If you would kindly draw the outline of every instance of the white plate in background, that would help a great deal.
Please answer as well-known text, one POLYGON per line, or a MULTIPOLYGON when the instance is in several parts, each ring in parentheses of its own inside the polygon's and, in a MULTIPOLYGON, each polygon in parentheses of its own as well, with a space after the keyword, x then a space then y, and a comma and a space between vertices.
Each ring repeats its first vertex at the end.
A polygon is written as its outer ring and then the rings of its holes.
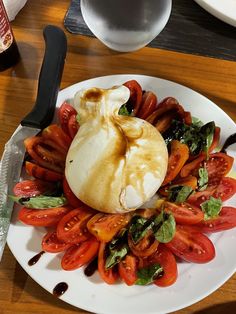
POLYGON ((219 19, 235 27, 236 27, 236 0, 195 0, 201 7, 219 19))
MULTIPOLYGON (((236 256, 234 248, 236 241, 236 229, 214 234, 210 237, 216 248, 216 258, 208 264, 195 264, 183 262, 178 265, 179 276, 175 284, 166 288, 161 288, 154 285, 146 286, 135 286, 129 287, 122 283, 110 286, 103 282, 96 273, 91 277, 84 276, 83 269, 72 271, 65 271, 61 269, 60 263, 63 253, 55 254, 45 253, 34 266, 29 266, 28 261, 34 256, 41 251, 41 241, 46 229, 27 226, 17 220, 17 211, 14 212, 8 235, 8 245, 17 260, 28 274, 40 285, 51 293, 56 285, 61 282, 66 282, 70 288, 61 296, 62 300, 72 305, 95 313, 110 314, 164 314, 184 308, 202 299, 216 290, 235 273, 236 265, 236 256)), ((61 91, 58 96, 57 107, 61 105, 64 100, 72 98, 79 89, 93 87, 107 88, 121 84, 131 79, 136 79, 141 85, 144 90, 151 90, 155 92, 160 100, 168 96, 172 96, 178 99, 185 109, 191 112, 193 116, 200 118, 203 122, 214 121, 221 127, 221 133, 222 143, 230 135, 236 132, 236 125, 228 115, 207 98, 188 88, 170 81, 142 75, 114 75, 91 79, 71 86, 61 91)), ((236 158, 235 144, 228 154, 236 158)), ((236 203, 236 196, 226 203, 232 205, 236 203)))

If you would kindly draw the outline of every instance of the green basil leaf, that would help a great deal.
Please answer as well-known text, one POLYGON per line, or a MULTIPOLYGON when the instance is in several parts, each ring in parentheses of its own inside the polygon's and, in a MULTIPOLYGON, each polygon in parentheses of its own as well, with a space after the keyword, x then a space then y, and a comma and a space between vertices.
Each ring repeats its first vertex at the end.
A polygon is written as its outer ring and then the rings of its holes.
POLYGON ((108 269, 112 268, 113 266, 117 264, 125 257, 129 250, 128 246, 129 245, 125 244, 118 250, 114 250, 110 251, 110 253, 106 260, 105 264, 105 268, 108 269))
POLYGON ((214 121, 212 121, 206 124, 201 127, 200 131, 202 134, 204 139, 203 146, 203 151, 205 151, 208 155, 208 151, 213 141, 215 129, 215 125, 214 121))
POLYGON ((126 104, 125 104, 121 106, 118 113, 119 115, 130 116, 131 114, 128 110, 126 106, 126 104))
POLYGON ((211 196, 210 199, 201 204, 201 207, 204 213, 204 220, 207 220, 218 216, 220 212, 222 206, 222 202, 221 199, 217 199, 211 196))
POLYGON ((173 186, 171 186, 168 191, 168 200, 172 202, 181 203, 183 203, 190 195, 193 191, 193 189, 189 186, 184 186, 178 185, 180 186, 175 185, 173 186))
POLYGON ((163 211, 156 217, 155 221, 155 225, 153 228, 154 235, 157 240, 162 243, 167 243, 171 241, 175 235, 176 225, 174 217, 171 213, 166 213, 163 211))
POLYGON ((138 278, 136 282, 137 285, 147 285, 153 282, 158 277, 163 274, 163 268, 159 265, 161 264, 154 264, 147 267, 141 269, 137 271, 137 276, 138 278))
POLYGON ((81 120, 81 118, 79 114, 77 113, 76 117, 76 121, 80 124, 81 120))
POLYGON ((192 124, 197 127, 201 128, 204 124, 203 123, 199 118, 195 117, 192 116, 192 124))
POLYGON ((208 173, 206 168, 199 168, 198 172, 199 172, 198 186, 198 190, 201 191, 205 190, 207 188, 208 182, 208 173))
POLYGON ((49 196, 39 195, 39 196, 24 198, 26 197, 20 197, 10 196, 14 201, 28 208, 37 209, 45 209, 49 208, 60 207, 66 204, 67 204, 67 202, 66 198, 62 196, 60 197, 53 197, 49 196))
POLYGON ((135 215, 131 221, 131 222, 129 230, 130 233, 133 241, 135 244, 139 242, 146 234, 148 231, 149 230, 153 228, 151 227, 155 224, 154 223, 153 219, 149 219, 149 220, 137 215, 136 217, 135 215))

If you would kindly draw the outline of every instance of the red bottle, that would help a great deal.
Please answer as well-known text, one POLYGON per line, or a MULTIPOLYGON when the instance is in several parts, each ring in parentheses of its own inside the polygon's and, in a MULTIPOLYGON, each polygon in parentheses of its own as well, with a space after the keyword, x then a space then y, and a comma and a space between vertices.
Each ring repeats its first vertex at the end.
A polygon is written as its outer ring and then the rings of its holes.
POLYGON ((9 21, 4 5, 2 0, 0 0, 0 71, 2 71, 16 64, 18 61, 20 57, 16 42, 15 41, 14 37, 9 21))

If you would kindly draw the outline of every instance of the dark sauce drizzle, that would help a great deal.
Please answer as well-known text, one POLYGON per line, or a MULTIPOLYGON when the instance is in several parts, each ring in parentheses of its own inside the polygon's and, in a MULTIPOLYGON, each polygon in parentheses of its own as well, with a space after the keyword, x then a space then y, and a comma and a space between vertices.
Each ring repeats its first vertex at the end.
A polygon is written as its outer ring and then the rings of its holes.
POLYGON ((59 283, 54 287, 53 291, 53 295, 57 297, 60 297, 62 295, 66 292, 68 288, 68 284, 65 282, 61 282, 59 283))
POLYGON ((28 261, 28 265, 31 266, 35 265, 41 257, 45 252, 46 251, 41 251, 41 252, 37 254, 28 261))
POLYGON ((226 153, 226 149, 231 145, 236 143, 236 133, 235 133, 231 135, 226 139, 226 140, 221 150, 222 153, 226 153))
POLYGON ((98 265, 98 259, 96 258, 90 262, 84 270, 84 274, 88 277, 92 276, 94 274, 97 269, 98 265))

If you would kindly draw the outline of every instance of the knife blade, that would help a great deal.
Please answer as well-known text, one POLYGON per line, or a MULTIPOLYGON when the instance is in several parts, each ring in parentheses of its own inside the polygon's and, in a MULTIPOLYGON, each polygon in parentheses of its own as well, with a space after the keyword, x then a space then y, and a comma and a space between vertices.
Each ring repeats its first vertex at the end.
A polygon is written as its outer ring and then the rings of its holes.
POLYGON ((21 121, 20 125, 13 134, 9 141, 6 143, 0 166, 0 251, 0 262, 2 257, 3 251, 5 246, 13 208, 14 202, 7 196, 13 193, 12 192, 14 185, 19 181, 25 154, 24 140, 28 137, 34 136, 50 124, 53 118, 60 84, 63 71, 67 48, 67 42, 65 34, 60 28, 52 25, 49 25, 44 28, 43 34, 45 42, 45 51, 38 81, 38 89, 35 104, 31 112, 21 121))

